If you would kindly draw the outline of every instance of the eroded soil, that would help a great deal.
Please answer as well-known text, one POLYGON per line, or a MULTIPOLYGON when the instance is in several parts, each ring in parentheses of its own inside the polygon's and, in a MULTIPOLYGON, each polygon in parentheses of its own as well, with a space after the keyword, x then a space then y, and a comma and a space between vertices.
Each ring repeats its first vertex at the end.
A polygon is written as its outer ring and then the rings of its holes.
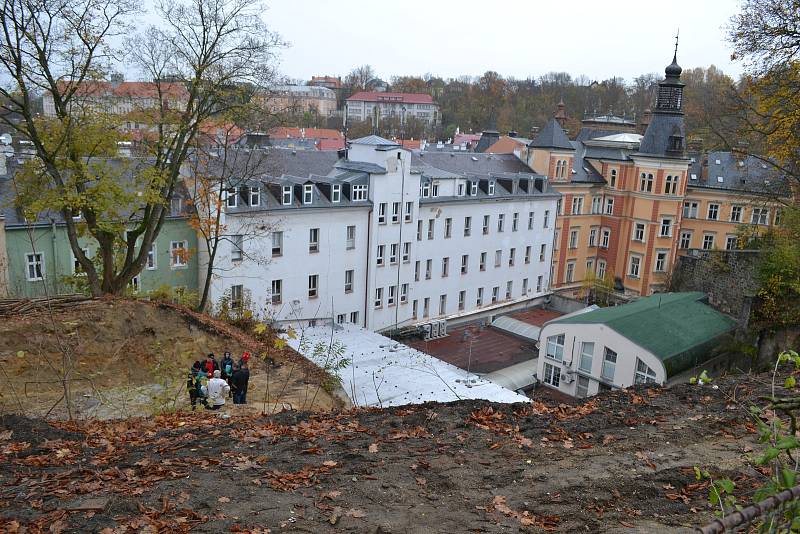
POLYGON ((711 519, 707 483, 695 481, 693 466, 736 479, 738 495, 746 499, 764 476, 747 463, 747 453, 759 447, 745 408, 768 390, 766 377, 744 376, 722 379, 717 387, 680 385, 671 389, 646 388, 608 393, 584 403, 560 404, 548 400, 507 406, 475 401, 319 414, 288 411, 269 417, 255 416, 224 418, 206 414, 178 414, 151 419, 50 425, 39 420, 5 417, 0 445, 0 522, 31 532, 299 532, 438 533, 487 532, 688 532, 711 519))

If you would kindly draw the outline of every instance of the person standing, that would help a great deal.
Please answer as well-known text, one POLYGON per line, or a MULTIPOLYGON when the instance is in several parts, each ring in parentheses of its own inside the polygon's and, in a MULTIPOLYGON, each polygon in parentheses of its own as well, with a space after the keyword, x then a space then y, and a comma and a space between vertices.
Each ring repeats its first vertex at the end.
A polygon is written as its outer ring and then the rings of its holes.
POLYGON ((216 369, 213 373, 213 378, 209 380, 207 385, 203 387, 203 392, 207 399, 206 409, 211 410, 218 410, 224 406, 226 397, 227 397, 230 391, 230 387, 226 381, 221 378, 221 371, 216 369))
POLYGON ((204 365, 206 374, 210 377, 215 370, 219 368, 218 364, 213 353, 209 353, 206 358, 204 365))
POLYGON ((187 379, 187 388, 190 398, 191 408, 193 412, 196 408, 197 401, 199 397, 199 390, 198 386, 200 378, 199 375, 202 366, 199 361, 195 361, 189 372, 187 379))
POLYGON ((249 370, 246 364, 241 365, 237 365, 232 376, 231 382, 233 393, 233 400, 234 404, 246 404, 246 398, 249 380, 249 370))

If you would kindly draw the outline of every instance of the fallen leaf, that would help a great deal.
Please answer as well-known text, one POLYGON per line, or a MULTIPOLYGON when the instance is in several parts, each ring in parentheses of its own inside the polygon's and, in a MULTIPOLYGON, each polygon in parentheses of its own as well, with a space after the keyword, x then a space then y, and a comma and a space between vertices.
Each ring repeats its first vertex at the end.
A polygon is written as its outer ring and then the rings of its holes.
POLYGON ((358 509, 351 509, 346 512, 347 516, 355 518, 363 518, 367 515, 365 511, 358 509))
POLYGON ((223 496, 218 499, 218 502, 224 503, 228 503, 230 502, 230 498, 226 497, 223 496))
POLYGON ((369 445, 368 450, 369 453, 377 453, 378 451, 378 447, 377 443, 371 443, 373 444, 369 445))
POLYGON ((426 479, 421 477, 420 477, 415 478, 415 479, 418 485, 425 486, 427 483, 426 479))

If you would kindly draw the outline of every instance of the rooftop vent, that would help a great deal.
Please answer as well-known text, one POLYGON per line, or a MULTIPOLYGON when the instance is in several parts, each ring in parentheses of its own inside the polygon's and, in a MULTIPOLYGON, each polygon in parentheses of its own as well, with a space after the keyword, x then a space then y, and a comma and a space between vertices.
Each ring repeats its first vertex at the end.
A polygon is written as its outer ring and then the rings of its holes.
POLYGON ((718 166, 719 165, 721 164, 721 160, 720 159, 716 159, 715 162, 718 166))
POLYGON ((717 176, 717 181, 718 183, 722 183, 724 182, 724 178, 721 176, 717 176))
POLYGON ((769 167, 764 163, 761 164, 762 169, 766 169, 769 167))
POLYGON ((473 156, 471 157, 472 161, 473 161, 477 162, 478 160, 479 159, 475 156, 473 156))
POLYGON ((690 179, 693 180, 697 180, 697 174, 693 173, 692 172, 690 179))

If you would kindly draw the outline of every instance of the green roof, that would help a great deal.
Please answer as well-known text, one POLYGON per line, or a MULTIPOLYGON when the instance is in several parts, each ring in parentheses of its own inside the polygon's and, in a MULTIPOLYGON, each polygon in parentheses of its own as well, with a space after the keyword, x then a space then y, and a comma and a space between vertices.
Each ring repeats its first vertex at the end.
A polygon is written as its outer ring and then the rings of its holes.
POLYGON ((702 292, 683 292, 658 294, 641 298, 631 303, 592 311, 551 321, 551 323, 572 324, 602 324, 612 329, 653 354, 663 362, 669 377, 691 366, 689 360, 705 359, 703 354, 693 354, 691 358, 684 357, 700 348, 711 350, 709 344, 719 337, 733 330, 737 324, 734 320, 701 302, 705 296, 702 292))

